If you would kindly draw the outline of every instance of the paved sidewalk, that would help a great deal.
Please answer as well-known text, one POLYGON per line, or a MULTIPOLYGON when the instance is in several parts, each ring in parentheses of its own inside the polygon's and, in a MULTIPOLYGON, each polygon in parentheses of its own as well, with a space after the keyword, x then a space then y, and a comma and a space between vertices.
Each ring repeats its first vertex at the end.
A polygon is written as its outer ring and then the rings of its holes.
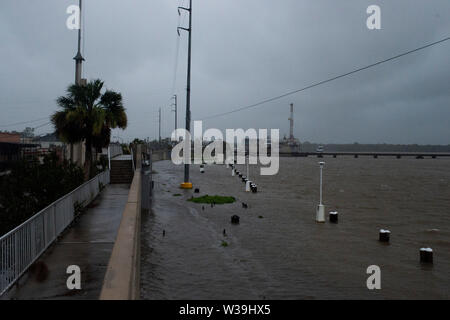
POLYGON ((48 269, 48 271, 28 271, 3 299, 98 299, 101 289, 103 280, 121 219, 123 210, 127 201, 129 189, 129 185, 108 185, 101 193, 97 199, 92 202, 85 213, 81 215, 73 227, 68 229, 57 243, 51 246, 38 261, 38 265, 44 265, 43 270, 48 269), (66 284, 69 274, 66 274, 66 268, 71 265, 78 265, 81 270, 81 290, 68 290, 66 284))

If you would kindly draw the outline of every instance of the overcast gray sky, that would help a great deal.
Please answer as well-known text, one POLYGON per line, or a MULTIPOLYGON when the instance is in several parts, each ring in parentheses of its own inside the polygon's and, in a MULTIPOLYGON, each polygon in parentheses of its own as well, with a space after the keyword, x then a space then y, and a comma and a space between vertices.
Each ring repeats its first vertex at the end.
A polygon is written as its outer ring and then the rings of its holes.
MULTIPOLYGON (((450 36, 450 0, 444 0, 229 0, 194 0, 193 18, 192 95, 192 120, 242 107, 352 70, 450 36), (366 8, 373 3, 381 7, 381 30, 368 30, 366 8)), ((266 104, 257 108, 205 121, 204 128, 279 128, 281 135, 288 133, 289 102, 295 104, 295 135, 302 141, 331 142, 450 144, 450 41, 433 47, 304 92, 266 104)), ((174 125, 173 114, 169 106, 173 88, 179 99, 179 126, 184 126, 187 47, 187 34, 182 33, 179 44, 178 68, 175 72, 178 17, 177 6, 187 4, 187 0, 84 0, 84 78, 102 78, 108 88, 122 93, 130 123, 126 131, 113 131, 124 139, 158 137, 158 108, 162 106, 163 136, 169 136, 174 125)), ((66 8, 77 0, 0 0, 0 130, 23 130, 26 125, 6 126, 14 123, 44 118, 57 110, 55 100, 74 79, 74 60, 77 32, 66 29, 66 8)), ((51 124, 35 130, 37 134, 52 132, 51 124)), ((27 125, 36 127, 49 122, 44 119, 27 125)))

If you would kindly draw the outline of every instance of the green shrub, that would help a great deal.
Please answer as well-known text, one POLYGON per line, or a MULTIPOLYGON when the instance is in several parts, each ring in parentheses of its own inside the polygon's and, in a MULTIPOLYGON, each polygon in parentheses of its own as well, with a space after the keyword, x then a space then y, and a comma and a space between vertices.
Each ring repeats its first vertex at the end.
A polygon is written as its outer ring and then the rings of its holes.
POLYGON ((234 197, 228 196, 216 196, 218 195, 212 196, 206 195, 204 196, 195 198, 194 196, 190 199, 187 200, 196 203, 216 204, 226 204, 233 203, 236 201, 234 197))

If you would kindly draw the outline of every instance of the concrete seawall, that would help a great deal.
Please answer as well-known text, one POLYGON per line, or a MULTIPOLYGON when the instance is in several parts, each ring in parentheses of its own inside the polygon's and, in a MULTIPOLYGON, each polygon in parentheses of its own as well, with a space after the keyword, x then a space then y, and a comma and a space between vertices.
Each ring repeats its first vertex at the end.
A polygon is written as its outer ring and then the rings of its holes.
MULTIPOLYGON (((146 189, 143 185, 142 170, 142 146, 138 145, 136 149, 136 168, 130 189, 127 203, 123 212, 122 218, 113 250, 111 255, 101 291, 100 300, 135 300, 140 298, 140 245, 141 216, 143 208, 141 196, 143 191, 147 193, 149 185, 146 189)), ((154 162, 168 159, 170 156, 170 151, 166 150, 153 151, 150 161, 154 162)))
POLYGON ((129 193, 128 201, 125 207, 113 250, 110 258, 101 293, 100 300, 132 300, 139 299, 140 293, 140 281, 139 277, 140 273, 140 237, 141 203, 141 169, 136 169, 129 193))

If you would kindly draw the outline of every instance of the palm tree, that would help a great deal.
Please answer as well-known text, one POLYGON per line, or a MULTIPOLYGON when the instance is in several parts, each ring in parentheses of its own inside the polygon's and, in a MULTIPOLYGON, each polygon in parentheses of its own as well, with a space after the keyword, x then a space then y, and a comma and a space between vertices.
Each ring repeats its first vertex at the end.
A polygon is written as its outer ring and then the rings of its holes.
POLYGON ((123 104, 121 94, 113 91, 107 90, 102 94, 103 82, 97 79, 89 82, 85 85, 81 85, 73 84, 68 87, 66 96, 62 96, 57 99, 58 104, 62 110, 56 112, 52 115, 51 119, 56 129, 56 133, 62 141, 72 144, 85 141, 86 153, 84 168, 86 179, 91 178, 92 166, 93 165, 92 152, 93 147, 97 149, 108 146, 110 139, 111 129, 116 128, 126 129, 127 125, 127 118, 123 104))

